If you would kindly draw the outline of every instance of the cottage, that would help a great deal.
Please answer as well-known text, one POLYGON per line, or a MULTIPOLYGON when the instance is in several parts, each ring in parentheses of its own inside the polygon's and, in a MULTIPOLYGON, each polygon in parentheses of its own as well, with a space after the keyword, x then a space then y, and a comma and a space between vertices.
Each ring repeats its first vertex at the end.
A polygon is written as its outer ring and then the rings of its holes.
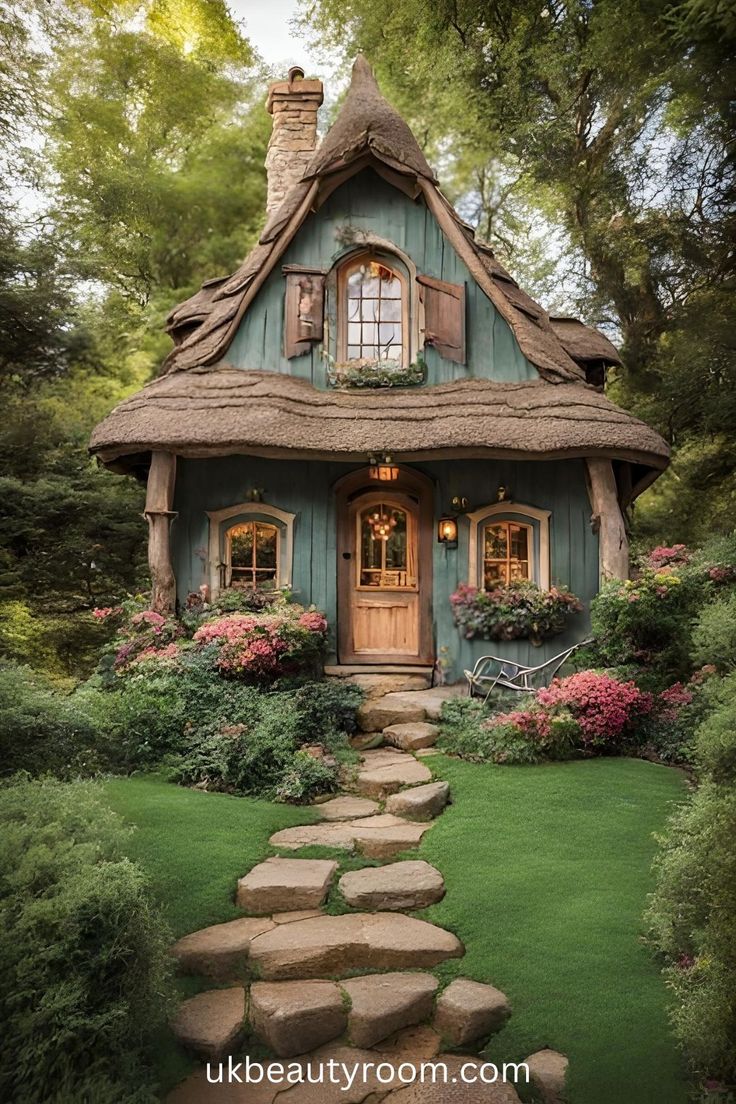
MULTIPOLYGON (((153 603, 161 611, 185 603, 191 592, 215 596, 225 588, 290 587, 299 601, 323 608, 335 628, 333 664, 431 667, 441 657, 452 678, 488 648, 486 641, 466 639, 454 625, 450 597, 461 582, 486 589, 522 579, 567 587, 588 607, 603 577, 627 577, 629 556, 624 511, 668 464, 668 447, 656 432, 609 401, 603 391, 606 367, 620 363, 615 347, 600 333, 571 318, 552 318, 522 290, 447 202, 409 127, 381 95, 369 65, 359 56, 343 107, 323 141, 317 145, 317 117, 323 86, 296 69, 270 89, 267 106, 274 119, 268 154, 268 220, 258 243, 235 274, 208 281, 167 318, 174 345, 157 379, 115 408, 94 432, 90 449, 109 468, 146 479, 153 603)), ((586 634, 586 612, 573 617, 565 634, 535 651, 526 639, 496 644, 510 657, 536 662, 586 634)))

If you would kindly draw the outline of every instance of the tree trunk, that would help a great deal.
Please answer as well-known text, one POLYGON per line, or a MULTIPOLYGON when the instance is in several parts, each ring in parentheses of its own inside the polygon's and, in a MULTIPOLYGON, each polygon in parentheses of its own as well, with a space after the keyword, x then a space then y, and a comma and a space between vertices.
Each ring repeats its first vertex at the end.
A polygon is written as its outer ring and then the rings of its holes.
POLYGON ((144 514, 149 524, 148 559, 152 585, 151 608, 158 613, 166 614, 175 610, 176 598, 176 581, 171 561, 170 538, 170 524, 175 514, 172 509, 176 470, 176 458, 173 453, 153 451, 148 477, 146 502, 144 514))
POLYGON ((613 579, 627 579, 629 575, 629 544, 622 512, 619 504, 616 481, 610 459, 587 458, 588 489, 592 508, 592 523, 599 535, 599 558, 601 583, 613 579))

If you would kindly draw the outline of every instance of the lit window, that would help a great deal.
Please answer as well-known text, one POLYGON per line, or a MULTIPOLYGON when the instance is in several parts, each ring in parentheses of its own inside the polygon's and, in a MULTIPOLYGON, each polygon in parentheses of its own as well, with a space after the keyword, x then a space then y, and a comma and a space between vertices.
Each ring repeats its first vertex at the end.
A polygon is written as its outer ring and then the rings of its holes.
POLYGON ((499 521, 484 527, 483 534, 483 585, 485 589, 491 589, 495 586, 530 578, 530 553, 532 545, 531 527, 508 521, 499 521))
POLYGON ((278 585, 278 553, 279 533, 275 526, 255 521, 240 522, 226 532, 227 552, 227 565, 230 586, 243 589, 272 589, 278 585))
POLYGON ((346 360, 362 359, 403 361, 406 337, 405 312, 405 282, 402 276, 382 261, 363 257, 343 268, 342 291, 345 315, 343 331, 343 352, 346 360))

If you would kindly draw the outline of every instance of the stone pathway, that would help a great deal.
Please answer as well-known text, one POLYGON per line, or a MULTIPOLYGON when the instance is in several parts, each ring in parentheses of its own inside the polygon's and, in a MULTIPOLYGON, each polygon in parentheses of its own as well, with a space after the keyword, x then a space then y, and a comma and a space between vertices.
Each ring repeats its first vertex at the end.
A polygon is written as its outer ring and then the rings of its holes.
MULTIPOLYGON (((447 1048, 466 1048, 468 1055, 442 1055, 459 1068, 506 1022, 511 1011, 505 995, 492 986, 459 977, 439 993, 439 982, 429 971, 443 960, 462 957, 466 950, 454 934, 411 915, 445 896, 443 874, 424 860, 390 861, 340 873, 335 859, 310 859, 297 856, 268 857, 239 879, 235 904, 250 915, 185 936, 171 949, 182 972, 202 977, 217 985, 183 1002, 171 1026, 184 1047, 211 1062, 236 1053, 248 1039, 266 1046, 277 1057, 316 1061, 421 1063, 447 1048), (333 900, 347 910, 334 916, 323 910, 333 900)), ((450 792, 413 753, 430 753, 440 731, 431 721, 454 688, 391 691, 388 677, 376 676, 387 693, 369 692, 359 713, 361 761, 344 794, 316 804, 319 822, 278 831, 269 840, 274 847, 291 853, 316 845, 384 861, 416 847, 450 800, 450 792)), ((209 1084, 202 1069, 171 1092, 168 1104, 327 1104, 333 1101, 402 1104, 516 1104, 519 1098, 511 1084, 415 1085, 385 1084, 372 1077, 349 1090, 328 1084, 287 1086, 209 1084)), ((551 1050, 532 1055, 536 1091, 549 1104, 560 1101, 567 1059, 551 1050)))

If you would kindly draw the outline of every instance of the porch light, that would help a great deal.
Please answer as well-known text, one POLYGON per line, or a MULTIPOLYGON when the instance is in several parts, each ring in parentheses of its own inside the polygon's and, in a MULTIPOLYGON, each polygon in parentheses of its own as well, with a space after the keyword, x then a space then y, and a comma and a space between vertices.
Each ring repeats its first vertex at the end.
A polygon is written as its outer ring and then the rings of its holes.
POLYGON ((439 519, 438 528, 438 542, 448 547, 456 547, 458 538, 458 529, 457 518, 453 516, 445 516, 439 519))
POLYGON ((385 454, 379 458, 373 456, 370 458, 369 475, 369 479, 384 482, 390 482, 398 480, 400 472, 399 466, 392 464, 392 459, 389 454, 385 454))

